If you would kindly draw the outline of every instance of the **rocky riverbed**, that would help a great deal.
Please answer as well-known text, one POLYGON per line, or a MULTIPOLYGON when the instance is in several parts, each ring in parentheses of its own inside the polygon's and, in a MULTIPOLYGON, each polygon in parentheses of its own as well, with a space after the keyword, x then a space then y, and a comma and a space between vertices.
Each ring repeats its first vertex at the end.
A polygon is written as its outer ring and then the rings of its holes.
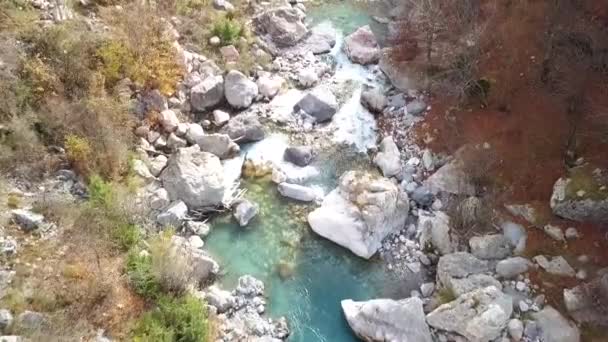
MULTIPOLYGON (((142 126, 134 130, 140 141, 133 169, 145 183, 138 199, 159 228, 176 227, 173 246, 190 254, 201 287, 192 291, 203 300, 218 323, 218 341, 355 341, 497 341, 580 342, 582 323, 606 324, 604 301, 608 296, 608 271, 587 266, 585 255, 527 254, 527 230, 515 216, 522 216, 534 224, 534 212, 524 206, 510 206, 507 211, 492 211, 492 220, 483 221, 484 206, 463 162, 466 151, 491 151, 491 145, 467 146, 453 156, 438 155, 413 143, 411 125, 422 120, 428 108, 424 94, 413 89, 404 92, 390 83, 396 77, 377 65, 384 58, 382 46, 391 18, 390 12, 373 19, 367 9, 348 2, 311 5, 299 1, 257 8, 251 22, 258 36, 257 53, 272 56, 271 66, 248 75, 237 70, 223 70, 203 55, 190 52, 175 42, 175 47, 188 72, 174 97, 166 98, 155 89, 136 95, 140 108, 154 107, 160 114, 158 130, 142 126), (547 300, 544 289, 532 279, 537 274, 549 275, 553 281, 579 279, 580 284, 562 292, 566 310, 547 300), (336 11, 353 16, 334 21, 329 14, 336 11), (480 222, 486 226, 472 233, 467 230, 480 222)), ((557 215, 574 220, 592 219, 603 222, 607 218, 605 174, 595 170, 558 180, 550 205, 557 215), (579 179, 593 179, 593 192, 579 179)), ((10 216, 23 230, 52 234, 54 227, 46 218, 25 208, 12 210, 10 216)), ((84 196, 84 187, 69 170, 64 170, 51 185, 69 196, 84 196)), ((578 230, 547 225, 540 227, 547 237, 563 244, 579 238, 578 230)), ((16 254, 19 248, 11 236, 3 236, 0 245, 3 254, 16 254)), ((0 329, 13 319, 10 312, 0 311, 0 329)), ((12 271, 1 273, 0 284, 8 283, 12 271)))

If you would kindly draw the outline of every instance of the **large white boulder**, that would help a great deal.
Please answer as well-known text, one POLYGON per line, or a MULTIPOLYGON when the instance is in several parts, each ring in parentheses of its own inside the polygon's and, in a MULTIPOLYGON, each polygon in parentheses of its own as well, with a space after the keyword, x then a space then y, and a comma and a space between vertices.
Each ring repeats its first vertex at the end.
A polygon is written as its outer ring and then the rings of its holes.
POLYGON ((182 200, 191 209, 217 205, 221 204, 224 196, 225 189, 223 168, 218 157, 210 153, 200 151, 198 144, 193 146, 179 149, 170 157, 168 162, 160 177, 164 187, 169 194, 172 200, 182 200))
POLYGON ((496 287, 491 286, 467 293, 461 296, 457 299, 449 303, 441 305, 427 316, 427 321, 430 326, 436 329, 456 333, 463 336, 469 341, 493 341, 498 338, 506 327, 513 310, 512 298, 504 293, 496 287))
POLYGON ((352 171, 348 171, 340 179, 339 186, 326 196, 321 207, 308 214, 308 221, 313 231, 322 236, 350 250, 358 256, 368 259, 380 248, 382 240, 389 234, 402 228, 408 215, 409 209, 409 201, 406 193, 402 191, 392 182, 385 178, 377 177, 367 173, 352 171))
POLYGON ((376 299, 363 302, 356 302, 349 299, 341 302, 342 309, 349 325, 356 335, 365 341, 388 341, 411 342, 432 342, 430 331, 425 319, 422 302, 419 298, 415 297, 397 301, 390 299, 376 299))
POLYGON ((225 78, 224 86, 225 90, 225 96, 229 104, 234 107, 239 109, 244 108, 249 108, 258 94, 258 86, 246 76, 242 73, 236 70, 230 70, 225 78))
POLYGON ((353 33, 345 38, 344 43, 344 49, 349 58, 355 63, 365 65, 379 62, 380 56, 380 49, 375 36, 368 24, 367 25, 358 29, 353 33))

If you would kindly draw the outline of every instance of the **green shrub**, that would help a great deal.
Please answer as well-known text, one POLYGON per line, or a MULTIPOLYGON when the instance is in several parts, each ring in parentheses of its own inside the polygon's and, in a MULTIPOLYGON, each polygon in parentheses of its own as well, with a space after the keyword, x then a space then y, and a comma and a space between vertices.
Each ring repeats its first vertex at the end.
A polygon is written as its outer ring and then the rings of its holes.
POLYGON ((211 32, 213 36, 219 36, 222 45, 233 45, 237 43, 239 38, 243 35, 244 31, 240 23, 233 19, 225 18, 221 18, 214 23, 211 32))
POLYGON ((209 324, 205 306, 201 300, 189 295, 183 297, 177 298, 166 296, 159 298, 157 308, 143 315, 133 332, 133 341, 161 341, 200 342, 209 341, 209 324))
POLYGON ((132 249, 127 256, 126 269, 126 273, 128 277, 130 285, 135 292, 146 299, 153 300, 157 299, 160 295, 161 291, 161 287, 153 273, 152 258, 150 255, 140 253, 139 249, 132 249))
POLYGON ((89 198, 90 202, 96 206, 100 206, 104 208, 108 208, 112 205, 113 195, 114 197, 112 186, 109 182, 107 182, 102 178, 98 175, 93 175, 89 180, 88 188, 89 198))
POLYGON ((114 241, 118 244, 121 249, 126 251, 137 245, 141 240, 142 235, 139 226, 132 224, 128 223, 126 224, 118 225, 113 229, 111 234, 114 241))

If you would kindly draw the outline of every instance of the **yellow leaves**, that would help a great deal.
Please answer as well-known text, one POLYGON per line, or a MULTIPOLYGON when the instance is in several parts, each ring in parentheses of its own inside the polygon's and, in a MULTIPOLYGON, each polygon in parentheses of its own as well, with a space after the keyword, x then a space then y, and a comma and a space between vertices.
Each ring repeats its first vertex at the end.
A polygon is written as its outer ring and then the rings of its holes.
POLYGON ((68 134, 65 139, 65 144, 66 152, 68 159, 73 166, 79 173, 84 174, 88 174, 91 168, 90 166, 92 154, 92 148, 87 138, 73 134, 68 134))

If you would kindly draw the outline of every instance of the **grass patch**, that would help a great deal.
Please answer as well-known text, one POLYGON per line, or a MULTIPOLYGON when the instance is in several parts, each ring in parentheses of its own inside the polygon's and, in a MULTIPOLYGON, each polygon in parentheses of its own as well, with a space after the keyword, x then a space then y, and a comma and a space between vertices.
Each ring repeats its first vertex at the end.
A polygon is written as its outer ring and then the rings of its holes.
POLYGON ((574 168, 569 171, 569 175, 570 181, 566 188, 566 197, 574 199, 586 199, 597 200, 599 201, 608 199, 608 184, 603 184, 599 175, 594 175, 592 168, 588 165, 586 166, 574 168), (578 196, 578 191, 584 191, 583 196, 578 196), (600 190, 602 186, 606 186, 605 190, 600 190))
POLYGON ((149 341, 165 341, 198 342, 210 340, 210 327, 206 312, 206 308, 202 301, 190 295, 177 298, 166 296, 159 298, 157 308, 145 314, 139 319, 133 332, 133 340, 138 342, 149 341))
POLYGON ((452 289, 447 287, 442 287, 437 293, 438 299, 441 304, 445 304, 453 301, 457 299, 456 295, 452 289))
POLYGON ((126 264, 126 272, 132 289, 139 295, 149 300, 154 300, 160 297, 161 291, 161 286, 160 284, 154 275, 152 262, 152 258, 149 254, 141 253, 139 250, 135 249, 130 251, 127 257, 126 264))

